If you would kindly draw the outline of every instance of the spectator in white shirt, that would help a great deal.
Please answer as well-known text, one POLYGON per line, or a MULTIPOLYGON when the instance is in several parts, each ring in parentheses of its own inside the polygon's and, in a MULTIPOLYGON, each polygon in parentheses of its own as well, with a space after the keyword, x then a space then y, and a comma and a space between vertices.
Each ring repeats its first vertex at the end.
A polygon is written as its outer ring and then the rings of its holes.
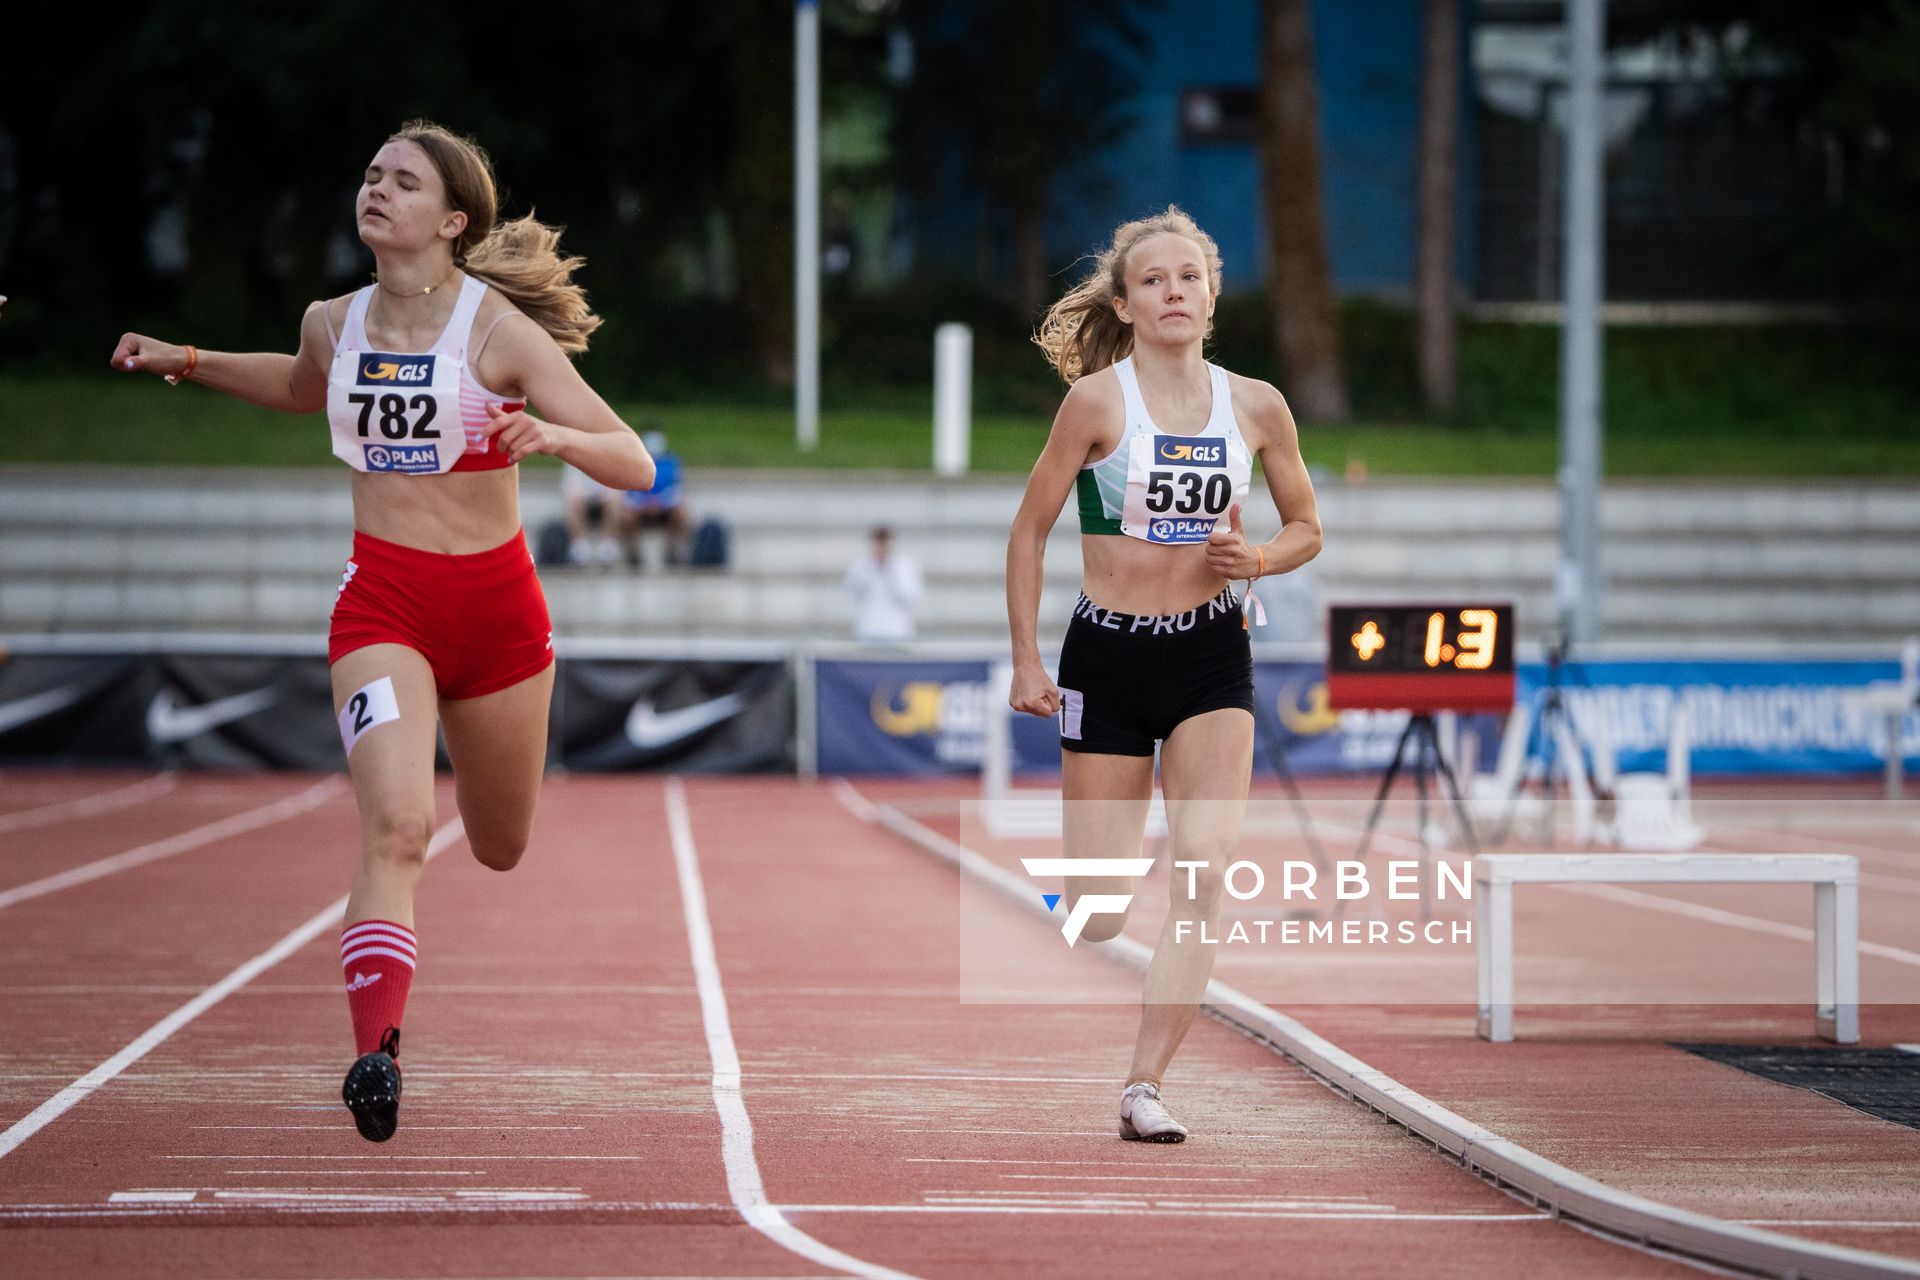
POLYGON ((913 639, 915 632, 914 612, 922 597, 922 580, 919 568, 910 557, 892 550, 892 533, 886 525, 874 528, 870 550, 850 564, 845 581, 845 590, 855 598, 857 612, 853 636, 862 642, 878 644, 900 643, 913 639))

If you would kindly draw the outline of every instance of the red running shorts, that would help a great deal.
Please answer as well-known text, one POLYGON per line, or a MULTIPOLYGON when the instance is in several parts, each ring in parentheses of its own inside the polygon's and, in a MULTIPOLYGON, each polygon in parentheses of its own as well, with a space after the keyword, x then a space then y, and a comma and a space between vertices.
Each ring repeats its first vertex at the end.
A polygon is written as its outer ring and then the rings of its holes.
POLYGON ((442 554, 399 545, 357 531, 332 612, 329 639, 329 663, 367 645, 400 644, 423 654, 433 671, 439 696, 453 700, 474 698, 505 689, 543 671, 553 660, 551 621, 523 531, 501 546, 476 554, 442 554))

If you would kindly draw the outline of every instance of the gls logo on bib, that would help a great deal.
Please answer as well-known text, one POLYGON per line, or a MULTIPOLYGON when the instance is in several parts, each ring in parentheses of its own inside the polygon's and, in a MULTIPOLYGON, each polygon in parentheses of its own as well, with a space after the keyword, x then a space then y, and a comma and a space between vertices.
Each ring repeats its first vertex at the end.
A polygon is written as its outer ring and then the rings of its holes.
POLYGON ((360 354, 357 378, 358 385, 393 386, 424 386, 432 383, 436 356, 432 355, 399 355, 374 352, 360 354))
POLYGON ((1175 436, 1157 435, 1155 439, 1155 455, 1159 462, 1199 467, 1224 467, 1226 460, 1225 443, 1218 440, 1195 440, 1175 436))

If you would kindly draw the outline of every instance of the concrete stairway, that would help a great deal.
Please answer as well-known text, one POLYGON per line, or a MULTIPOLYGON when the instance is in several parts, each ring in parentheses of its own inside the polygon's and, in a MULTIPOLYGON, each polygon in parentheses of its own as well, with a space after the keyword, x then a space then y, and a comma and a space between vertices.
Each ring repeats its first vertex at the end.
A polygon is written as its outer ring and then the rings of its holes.
MULTIPOLYGON (((344 476, 335 471, 0 468, 0 632, 215 630, 314 633, 321 632, 350 542, 351 512, 344 476)), ((696 517, 718 515, 731 526, 733 565, 725 571, 546 570, 543 577, 562 636, 824 638, 845 636, 852 616, 840 579, 874 523, 894 525, 897 544, 922 564, 929 588, 921 616, 922 638, 979 641, 1005 638, 1002 575, 1006 530, 1020 497, 1020 482, 1001 477, 940 483, 921 475, 696 471, 688 480, 696 517)), ((1619 641, 1884 642, 1920 629, 1920 485, 1864 483, 1613 485, 1603 498, 1606 638, 1619 641)), ((1516 601, 1522 634, 1538 638, 1550 628, 1559 518, 1555 490, 1543 482, 1377 482, 1351 488, 1334 481, 1319 494, 1327 548, 1308 574, 1265 586, 1280 636, 1318 637, 1320 602, 1384 598, 1516 601)), ((1057 638, 1079 582, 1071 501, 1049 545, 1041 634, 1057 638)), ((528 529, 559 516, 557 477, 529 469, 522 491, 528 529)), ((1277 518, 1259 493, 1246 520, 1255 534, 1272 532, 1277 518)))

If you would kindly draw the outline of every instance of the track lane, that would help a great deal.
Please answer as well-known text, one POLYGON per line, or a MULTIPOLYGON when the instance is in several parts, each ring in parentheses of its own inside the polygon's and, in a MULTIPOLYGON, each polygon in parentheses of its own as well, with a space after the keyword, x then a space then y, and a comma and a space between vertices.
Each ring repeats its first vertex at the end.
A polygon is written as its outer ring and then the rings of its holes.
MULTIPOLYGON (((717 952, 729 982, 746 1089, 769 1188, 807 1230, 850 1252, 927 1275, 1248 1275, 1312 1256, 1319 1274, 1480 1274, 1490 1269, 1562 1274, 1699 1274, 1565 1229, 1440 1160, 1414 1140, 1365 1116, 1259 1046, 1205 1019, 1197 1024, 1168 1082, 1168 1095, 1197 1136, 1177 1148, 1122 1143, 1113 1135, 1114 1109, 1136 1018, 1137 977, 1108 969, 1111 1005, 1074 1006, 961 1005, 954 919, 958 877, 852 819, 823 787, 775 791, 771 782, 699 780, 689 784, 696 836, 715 852, 708 869, 717 952), (929 1000, 818 1001, 785 995, 783 988, 894 987, 945 992, 929 1000)), ((1010 966, 1056 964, 1060 939, 1021 920, 1006 935, 1010 966)))
MULTIPOLYGON (((263 827, 23 902, 0 912, 6 960, 0 986, 0 1127, 10 1126, 188 999, 273 942, 339 894, 350 871, 358 834, 351 796, 342 789, 294 823, 263 827)), ((309 780, 260 780, 250 789, 223 784, 217 792, 225 816, 298 793, 315 783, 309 780)), ((160 830, 183 829, 168 807, 183 804, 197 814, 207 798, 175 792, 143 809, 160 830)), ((134 813, 99 820, 116 827, 115 843, 138 839, 134 813)))
POLYGON ((75 821, 136 806, 169 793, 180 784, 178 774, 164 773, 138 777, 109 786, 106 779, 74 779, 69 787, 47 786, 34 779, 23 782, 9 778, 0 793, 0 802, 6 806, 0 813, 0 837, 35 828, 75 821), (31 807, 17 807, 25 800, 31 807))
POLYGON ((0 1186, 0 1272, 60 1277, 130 1272, 163 1277, 341 1275, 344 1259, 377 1257, 380 1275, 809 1274, 807 1265, 746 1228, 727 1197, 700 1015, 672 874, 658 781, 560 778, 550 782, 527 861, 508 877, 481 868, 459 846, 432 865, 418 896, 422 960, 403 1039, 407 1084, 400 1135, 379 1147, 358 1139, 337 1100, 338 1081, 351 1055, 334 938, 324 934, 258 984, 244 988, 19 1151, 0 1186))

